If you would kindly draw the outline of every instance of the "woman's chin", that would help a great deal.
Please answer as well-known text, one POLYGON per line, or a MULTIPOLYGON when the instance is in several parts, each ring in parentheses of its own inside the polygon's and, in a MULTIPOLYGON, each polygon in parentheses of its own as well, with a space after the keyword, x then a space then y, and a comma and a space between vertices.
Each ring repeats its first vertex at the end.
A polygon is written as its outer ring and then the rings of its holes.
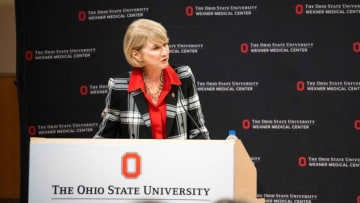
POLYGON ((161 69, 165 69, 169 64, 167 61, 165 64, 164 62, 161 66, 161 69))

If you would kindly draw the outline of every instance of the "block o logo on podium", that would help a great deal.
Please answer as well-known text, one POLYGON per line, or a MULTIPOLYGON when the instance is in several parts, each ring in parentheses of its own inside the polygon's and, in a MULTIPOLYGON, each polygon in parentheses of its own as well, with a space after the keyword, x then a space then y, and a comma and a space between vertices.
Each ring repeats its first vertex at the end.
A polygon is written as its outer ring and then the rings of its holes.
POLYGON ((129 152, 130 153, 125 153, 122 158, 122 175, 126 178, 130 179, 134 179, 138 178, 141 174, 141 158, 137 153, 129 152), (134 169, 135 170, 130 170, 131 166, 132 165, 134 169), (134 161, 133 164, 130 164, 130 161, 134 161))

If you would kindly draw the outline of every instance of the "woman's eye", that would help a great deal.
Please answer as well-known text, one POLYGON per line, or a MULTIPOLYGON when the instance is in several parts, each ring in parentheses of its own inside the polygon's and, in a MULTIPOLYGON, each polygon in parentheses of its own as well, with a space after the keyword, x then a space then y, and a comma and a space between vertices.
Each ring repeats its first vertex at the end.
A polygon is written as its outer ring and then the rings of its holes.
POLYGON ((152 47, 154 48, 152 49, 156 50, 160 48, 159 46, 152 47))

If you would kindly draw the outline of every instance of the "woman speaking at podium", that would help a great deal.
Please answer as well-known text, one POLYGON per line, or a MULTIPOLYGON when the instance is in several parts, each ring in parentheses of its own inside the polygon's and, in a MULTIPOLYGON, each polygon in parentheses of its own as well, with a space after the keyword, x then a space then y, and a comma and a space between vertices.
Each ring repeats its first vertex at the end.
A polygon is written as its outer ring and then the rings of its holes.
POLYGON ((208 131, 204 124, 204 117, 202 112, 193 74, 190 68, 185 65, 177 66, 169 65, 169 50, 167 33, 165 28, 161 24, 151 20, 145 19, 139 19, 130 24, 127 30, 124 38, 123 47, 124 54, 129 64, 133 67, 132 71, 109 79, 108 85, 109 91, 106 100, 106 105, 102 115, 102 121, 94 138, 116 138, 139 139, 210 139, 208 131))

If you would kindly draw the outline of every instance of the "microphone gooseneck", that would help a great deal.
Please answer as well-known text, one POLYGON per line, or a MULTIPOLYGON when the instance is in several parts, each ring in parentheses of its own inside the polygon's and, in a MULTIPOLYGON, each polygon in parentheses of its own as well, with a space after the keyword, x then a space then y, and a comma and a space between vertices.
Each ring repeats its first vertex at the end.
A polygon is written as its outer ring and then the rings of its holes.
MULTIPOLYGON (((196 127, 202 135, 204 138, 208 138, 207 137, 201 130, 199 126, 195 121, 193 117, 191 115, 186 109, 183 104, 181 98, 179 100, 182 107, 188 116, 192 121, 196 127)), ((181 96, 184 100, 185 98, 183 94, 180 85, 179 87, 179 91, 181 95, 181 96)))

